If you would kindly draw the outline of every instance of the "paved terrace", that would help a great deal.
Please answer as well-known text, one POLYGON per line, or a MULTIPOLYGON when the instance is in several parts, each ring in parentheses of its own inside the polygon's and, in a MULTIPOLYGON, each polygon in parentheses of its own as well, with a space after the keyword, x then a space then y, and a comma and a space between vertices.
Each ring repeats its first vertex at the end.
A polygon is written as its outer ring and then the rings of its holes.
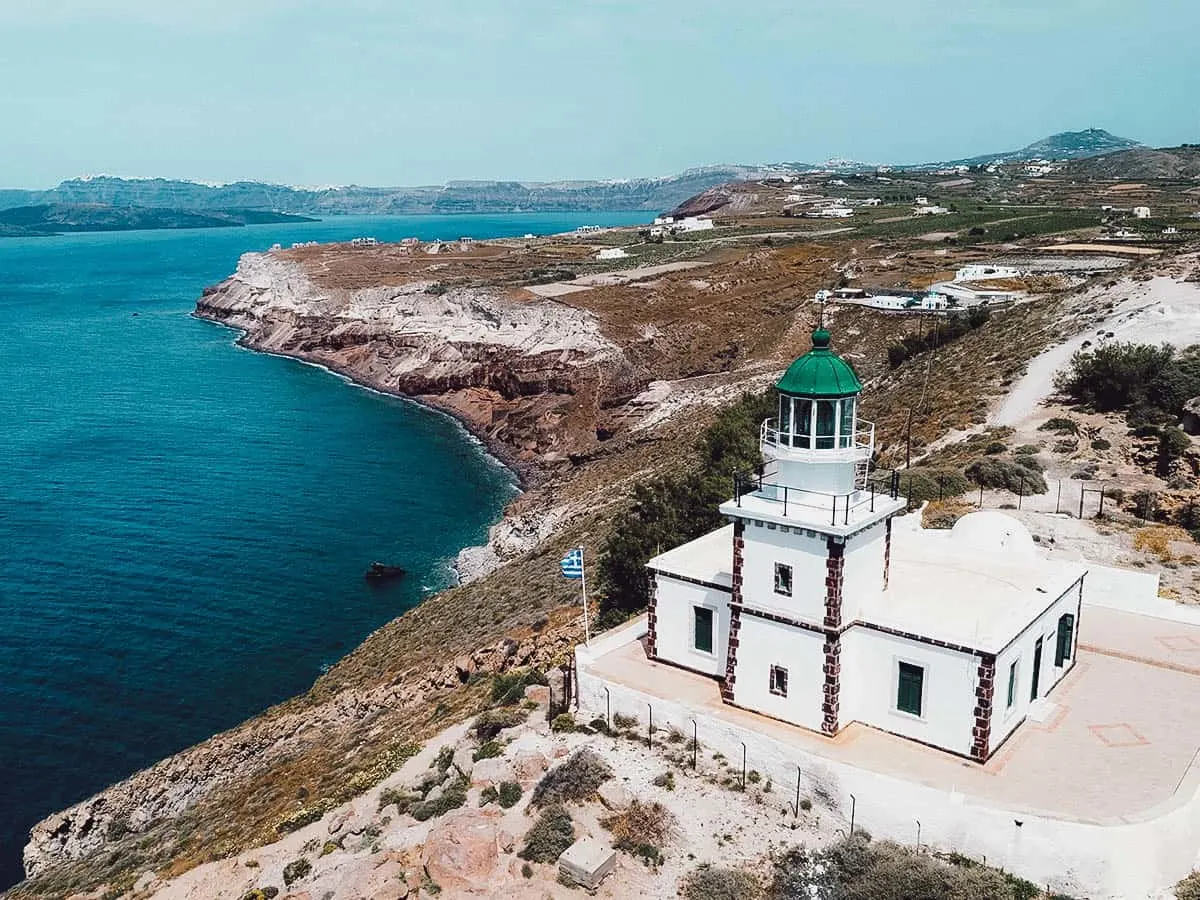
POLYGON ((855 723, 831 738, 722 703, 716 681, 646 658, 642 640, 632 640, 606 653, 587 668, 596 675, 653 696, 684 703, 711 716, 759 732, 818 756, 948 791, 956 791, 1008 809, 1077 822, 1107 824, 1145 820, 1190 800, 1200 782, 1196 759, 1200 746, 1200 626, 1088 606, 1083 613, 1077 665, 1043 702, 1042 721, 1026 720, 985 766, 855 723))

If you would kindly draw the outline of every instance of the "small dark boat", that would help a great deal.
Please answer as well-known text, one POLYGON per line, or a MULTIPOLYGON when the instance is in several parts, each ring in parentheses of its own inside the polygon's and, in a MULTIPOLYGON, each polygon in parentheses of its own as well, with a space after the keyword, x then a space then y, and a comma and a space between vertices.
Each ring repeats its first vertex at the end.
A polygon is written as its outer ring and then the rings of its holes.
POLYGON ((389 565, 376 561, 371 564, 364 576, 367 581, 374 583, 381 583, 396 580, 406 575, 406 571, 402 567, 393 565, 389 565))

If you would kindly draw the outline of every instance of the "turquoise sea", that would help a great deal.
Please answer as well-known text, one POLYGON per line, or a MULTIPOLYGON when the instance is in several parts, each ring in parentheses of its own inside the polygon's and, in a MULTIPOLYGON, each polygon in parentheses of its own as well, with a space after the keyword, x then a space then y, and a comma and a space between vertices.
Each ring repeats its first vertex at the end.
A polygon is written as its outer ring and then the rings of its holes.
POLYGON ((452 581, 450 565, 459 548, 480 541, 516 489, 512 477, 452 420, 405 401, 361 390, 318 368, 237 348, 233 331, 189 317, 200 291, 234 271, 240 253, 303 240, 497 237, 568 230, 584 223, 623 224, 646 221, 646 214, 354 217, 314 223, 221 230, 136 232, 0 241, 0 715, 0 890, 21 879, 20 852, 32 823, 151 763, 299 692, 372 630, 452 581), (374 559, 405 566, 409 577, 382 591, 367 587, 362 573, 374 559))

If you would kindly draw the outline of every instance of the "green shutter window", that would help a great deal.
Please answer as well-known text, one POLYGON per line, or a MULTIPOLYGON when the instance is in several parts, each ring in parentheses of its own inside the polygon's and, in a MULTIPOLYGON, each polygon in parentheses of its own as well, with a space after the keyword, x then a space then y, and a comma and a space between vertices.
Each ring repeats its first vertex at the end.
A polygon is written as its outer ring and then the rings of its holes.
POLYGON ((896 708, 900 711, 917 716, 922 714, 923 679, 924 671, 923 667, 901 662, 898 665, 898 684, 896 708))
POLYGON ((1055 662, 1056 667, 1062 667, 1065 661, 1071 658, 1074 633, 1074 614, 1066 613, 1059 618, 1055 662))
POLYGON ((703 607, 694 607, 694 646, 696 650, 708 653, 713 653, 713 610, 703 607))
POLYGON ((1017 682, 1018 662, 1014 661, 1010 667, 1008 682, 1006 708, 1012 709, 1015 701, 1017 682))

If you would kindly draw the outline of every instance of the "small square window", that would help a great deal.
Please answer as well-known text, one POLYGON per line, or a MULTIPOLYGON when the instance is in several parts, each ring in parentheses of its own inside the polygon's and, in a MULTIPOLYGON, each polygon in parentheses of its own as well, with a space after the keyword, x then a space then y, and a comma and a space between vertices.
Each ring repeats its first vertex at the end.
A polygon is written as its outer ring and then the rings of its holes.
POLYGON ((793 571, 791 566, 780 563, 775 563, 775 576, 774 587, 775 593, 785 596, 792 596, 793 582, 793 571))
POLYGON ((898 677, 896 710, 916 716, 921 716, 922 712, 924 668, 910 663, 898 662, 898 677))
POLYGON ((773 664, 770 668, 770 692, 775 695, 787 697, 788 673, 788 669, 773 664))
POLYGON ((712 654, 714 642, 713 638, 714 622, 713 610, 705 607, 694 607, 694 648, 699 651, 712 654))

